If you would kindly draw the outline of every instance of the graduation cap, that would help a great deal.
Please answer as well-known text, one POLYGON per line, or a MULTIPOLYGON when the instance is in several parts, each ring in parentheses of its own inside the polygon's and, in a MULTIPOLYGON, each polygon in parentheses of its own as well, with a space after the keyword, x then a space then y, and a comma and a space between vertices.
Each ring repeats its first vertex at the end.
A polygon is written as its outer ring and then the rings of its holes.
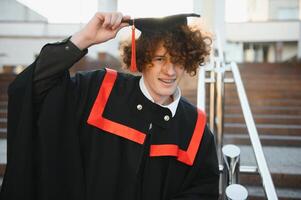
POLYGON ((200 15, 193 13, 189 13, 191 14, 180 14, 168 16, 161 18, 140 18, 123 21, 132 25, 132 49, 131 62, 130 71, 135 72, 137 71, 136 60, 136 54, 135 35, 135 28, 136 28, 141 31, 141 34, 149 34, 161 32, 171 31, 183 25, 187 25, 187 17, 200 17, 200 15))

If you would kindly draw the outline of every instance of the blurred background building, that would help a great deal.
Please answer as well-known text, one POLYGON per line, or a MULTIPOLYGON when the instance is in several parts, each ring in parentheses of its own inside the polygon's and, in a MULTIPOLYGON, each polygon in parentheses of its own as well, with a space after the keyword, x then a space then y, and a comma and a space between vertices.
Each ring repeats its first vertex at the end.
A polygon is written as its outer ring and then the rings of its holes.
MULTIPOLYGON (((248 0, 246 3, 245 13, 246 13, 244 21, 239 22, 235 22, 235 19, 229 19, 229 21, 226 25, 226 39, 228 43, 227 53, 229 59, 241 62, 280 62, 300 59, 300 13, 301 9, 299 0, 248 0), (238 51, 243 53, 240 55, 230 53, 238 51)), ((226 13, 233 11, 231 7, 226 6, 226 13)))
MULTIPOLYGON (((187 13, 194 12, 202 15, 201 21, 196 21, 206 30, 212 33, 215 44, 221 50, 226 62, 234 61, 238 64, 250 104, 252 112, 270 171, 280 199, 301 199, 301 157, 299 156, 301 148, 301 46, 301 0, 163 0, 57 0, 0 0, 0 167, 0 184, 6 165, 6 154, 7 96, 6 92, 8 85, 22 69, 32 63, 45 44, 62 40, 80 30, 96 11, 120 11, 133 17, 157 17, 180 13, 187 13)), ((243 115, 235 88, 231 85, 225 86, 224 144, 236 143, 241 149, 241 165, 256 165, 243 115)), ((130 37, 130 28, 125 28, 117 34, 117 39, 89 48, 89 53, 71 68, 71 72, 94 69, 109 66, 116 69, 120 69, 119 42, 130 37)), ((240 180, 248 189, 251 199, 265 199, 261 180, 258 175, 243 174, 240 180)), ((183 95, 196 105, 197 76, 192 78, 184 78, 181 85, 183 95)), ((206 112, 210 113, 207 106, 206 112)))
MULTIPOLYGON (((149 5, 142 1, 128 1, 123 0, 117 1, 97 0, 57 1, 1 0, 0 3, 0 66, 5 65, 27 65, 31 63, 33 59, 39 52, 44 43, 60 40, 78 31, 92 16, 97 10, 104 11, 114 11, 118 10, 136 17, 161 16, 182 12, 197 12, 203 16, 205 23, 209 30, 214 31, 218 30, 219 37, 221 38, 227 60, 233 60, 239 62, 267 62, 274 63, 300 59, 301 55, 300 38, 301 25, 300 24, 301 8, 299 0, 224 0, 220 1, 198 0, 179 1, 172 4, 180 4, 176 9, 167 5, 173 3, 167 0, 165 6, 158 2, 149 2, 149 5), (154 8, 159 5, 161 5, 154 14, 154 8), (152 9, 147 9, 152 5, 152 9)), ((118 59, 119 54, 118 49, 118 40, 114 40, 102 45, 90 48, 89 56, 97 59, 98 52, 109 52, 118 59)), ((119 38, 126 38, 128 33, 124 30, 119 36, 119 38)))

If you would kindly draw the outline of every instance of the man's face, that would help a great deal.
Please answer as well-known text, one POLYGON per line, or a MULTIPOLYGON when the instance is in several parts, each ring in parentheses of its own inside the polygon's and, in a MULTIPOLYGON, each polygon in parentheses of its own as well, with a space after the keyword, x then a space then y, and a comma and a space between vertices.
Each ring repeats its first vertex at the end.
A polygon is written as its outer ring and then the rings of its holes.
POLYGON ((142 71, 145 83, 146 86, 150 94, 156 103, 163 104, 167 104, 171 102, 171 97, 174 93, 180 81, 184 74, 184 66, 171 63, 171 57, 163 46, 162 43, 155 52, 153 59, 152 57, 152 62, 153 66, 148 66, 142 71))

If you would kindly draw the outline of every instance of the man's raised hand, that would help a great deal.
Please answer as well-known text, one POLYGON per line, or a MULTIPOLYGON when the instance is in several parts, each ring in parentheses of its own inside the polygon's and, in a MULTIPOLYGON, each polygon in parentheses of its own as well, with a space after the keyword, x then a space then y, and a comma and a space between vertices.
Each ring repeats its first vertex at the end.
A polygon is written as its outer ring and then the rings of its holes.
POLYGON ((129 20, 131 16, 123 16, 123 14, 119 12, 97 12, 92 18, 84 27, 83 29, 76 33, 71 37, 71 41, 77 46, 81 49, 84 49, 96 44, 99 44, 107 41, 115 37, 119 30, 124 27, 130 25, 127 23, 122 23, 122 21, 129 20))

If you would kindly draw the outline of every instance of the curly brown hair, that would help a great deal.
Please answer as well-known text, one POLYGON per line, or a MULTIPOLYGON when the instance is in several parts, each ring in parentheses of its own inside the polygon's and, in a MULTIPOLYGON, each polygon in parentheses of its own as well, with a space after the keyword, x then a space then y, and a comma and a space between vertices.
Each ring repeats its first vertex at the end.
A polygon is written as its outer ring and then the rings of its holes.
MULTIPOLYGON (((143 71, 146 66, 152 65, 152 59, 156 51, 160 44, 164 46, 171 57, 171 62, 174 63, 180 64, 185 67, 185 71, 191 75, 195 75, 197 70, 200 65, 204 65, 209 54, 210 54, 212 41, 211 37, 203 34, 200 30, 194 30, 186 25, 178 28, 172 31, 159 32, 155 33, 142 33, 136 41, 136 58, 137 68, 139 72, 143 71)), ((121 47, 121 54, 126 68, 129 68, 131 63, 131 43, 124 43, 121 47)))

